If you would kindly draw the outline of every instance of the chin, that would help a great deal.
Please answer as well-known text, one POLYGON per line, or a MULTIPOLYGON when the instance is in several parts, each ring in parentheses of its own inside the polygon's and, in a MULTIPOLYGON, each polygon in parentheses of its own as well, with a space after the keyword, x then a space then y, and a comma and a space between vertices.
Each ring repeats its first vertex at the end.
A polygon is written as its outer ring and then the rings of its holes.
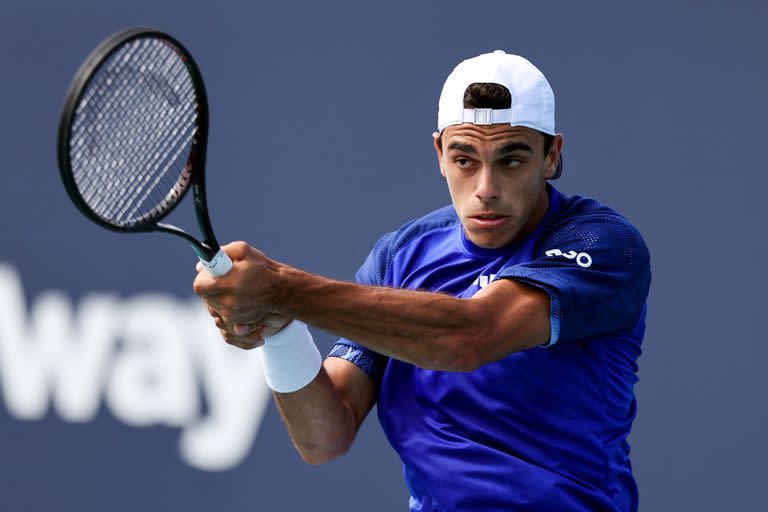
POLYGON ((515 237, 508 234, 503 236, 492 236, 488 234, 483 234, 485 235, 471 237, 470 240, 479 247, 487 249, 495 249, 503 247, 511 243, 515 237))

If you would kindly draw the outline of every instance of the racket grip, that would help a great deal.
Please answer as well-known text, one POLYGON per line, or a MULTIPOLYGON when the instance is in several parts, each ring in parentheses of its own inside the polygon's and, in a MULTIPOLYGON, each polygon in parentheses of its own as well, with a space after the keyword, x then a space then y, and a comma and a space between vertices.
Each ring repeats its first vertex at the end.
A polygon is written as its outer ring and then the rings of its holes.
POLYGON ((208 274, 214 277, 217 277, 225 275, 232 269, 233 265, 232 261, 226 253, 221 248, 214 257, 209 262, 202 258, 199 258, 204 268, 208 274))

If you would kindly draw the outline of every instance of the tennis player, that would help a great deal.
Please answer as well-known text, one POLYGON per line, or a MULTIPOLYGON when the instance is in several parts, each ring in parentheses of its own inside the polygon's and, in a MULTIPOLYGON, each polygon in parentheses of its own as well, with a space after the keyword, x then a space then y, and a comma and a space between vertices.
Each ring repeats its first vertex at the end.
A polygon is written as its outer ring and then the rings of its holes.
POLYGON ((266 377, 295 446, 308 463, 322 463, 347 452, 359 427, 375 402, 384 432, 403 461, 412 511, 635 511, 639 502, 626 439, 637 409, 633 389, 644 330, 647 293, 650 281, 649 253, 638 231, 621 215, 593 199, 565 196, 548 183, 562 172, 563 136, 555 131, 553 91, 542 73, 524 58, 498 51, 461 62, 446 80, 440 99, 434 142, 441 174, 446 179, 452 203, 381 237, 357 273, 356 284, 329 280, 274 261, 241 241, 224 247, 235 263, 233 271, 221 279, 199 272, 194 284, 229 344, 248 349, 259 346, 266 377), (335 333, 341 337, 323 363, 306 324, 335 333))

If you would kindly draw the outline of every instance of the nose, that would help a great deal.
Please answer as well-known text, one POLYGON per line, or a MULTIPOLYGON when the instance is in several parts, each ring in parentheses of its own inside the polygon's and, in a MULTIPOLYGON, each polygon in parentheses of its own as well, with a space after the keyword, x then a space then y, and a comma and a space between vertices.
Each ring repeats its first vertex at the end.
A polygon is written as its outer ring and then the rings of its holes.
POLYGON ((492 170, 489 166, 483 166, 478 173, 478 181, 476 187, 475 194, 478 199, 483 202, 487 202, 498 199, 500 195, 499 185, 496 177, 492 170))

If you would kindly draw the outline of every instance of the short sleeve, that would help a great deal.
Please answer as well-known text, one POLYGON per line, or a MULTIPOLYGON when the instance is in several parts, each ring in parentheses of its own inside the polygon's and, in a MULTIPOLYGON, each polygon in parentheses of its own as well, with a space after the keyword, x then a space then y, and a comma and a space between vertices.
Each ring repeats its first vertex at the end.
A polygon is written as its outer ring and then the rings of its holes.
MULTIPOLYGON (((378 384, 381 380, 388 358, 352 340, 341 338, 334 345, 327 357, 337 357, 351 362, 357 366, 373 380, 378 384)), ((361 267, 357 271, 355 281, 360 284, 373 285, 384 285, 391 256, 391 243, 394 233, 390 233, 379 239, 361 267)))
POLYGON ((502 270, 497 277, 517 280, 547 290, 551 300, 551 336, 548 346, 561 342, 586 339, 631 331, 639 319, 646 301, 651 279, 649 251, 640 234, 627 220, 617 214, 594 213, 571 220, 552 230, 542 238, 531 261, 513 265, 502 270))

